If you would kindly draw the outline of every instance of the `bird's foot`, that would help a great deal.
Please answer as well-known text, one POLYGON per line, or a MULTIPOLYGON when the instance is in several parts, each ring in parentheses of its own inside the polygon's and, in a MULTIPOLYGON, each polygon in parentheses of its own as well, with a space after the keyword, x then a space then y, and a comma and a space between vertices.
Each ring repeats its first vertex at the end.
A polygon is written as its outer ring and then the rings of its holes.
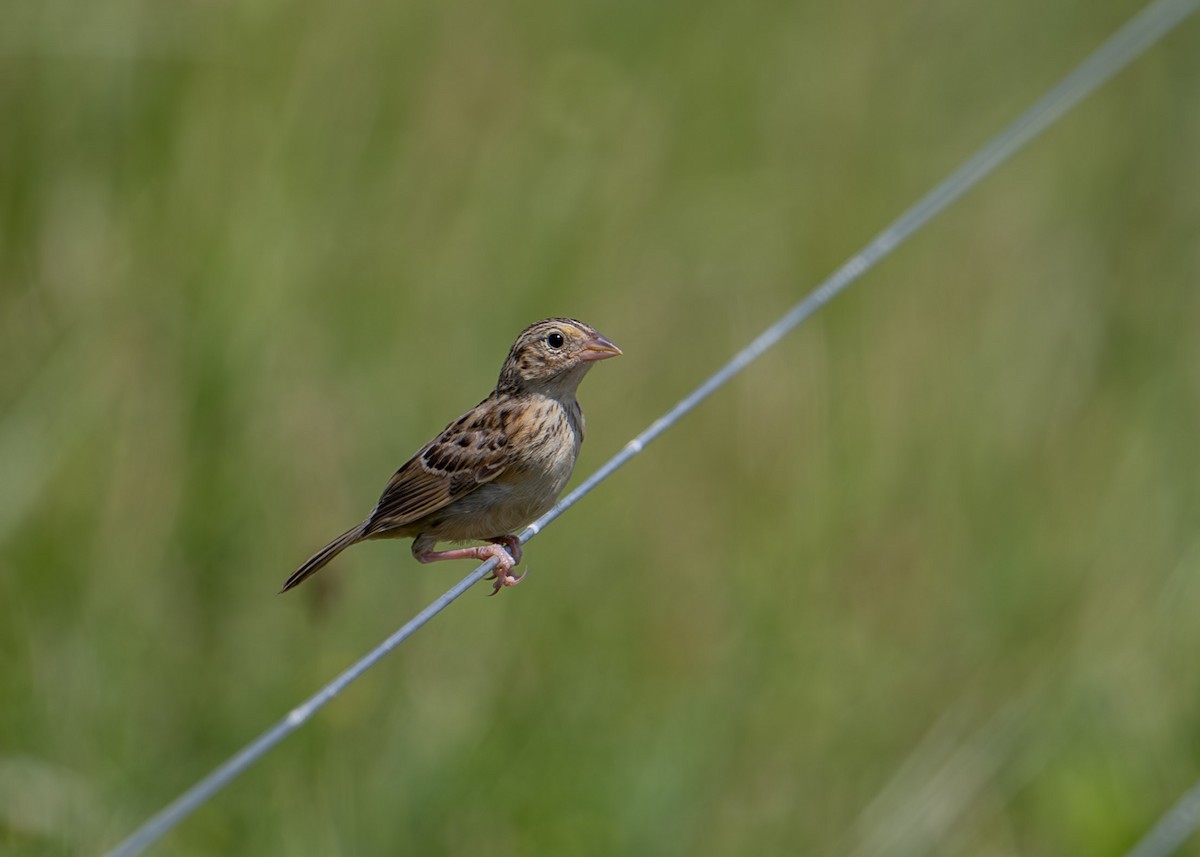
POLYGON ((489 540, 491 544, 480 546, 440 551, 426 550, 414 554, 416 559, 422 563, 458 559, 472 559, 480 561, 496 559, 497 564, 487 579, 494 580, 492 596, 503 586, 514 586, 522 581, 526 575, 514 576, 510 572, 518 564, 521 554, 520 545, 515 536, 505 536, 489 540), (515 555, 509 552, 515 549, 515 555))
POLYGON ((493 592, 489 594, 495 596, 503 586, 515 586, 525 578, 525 573, 515 577, 511 573, 512 568, 519 564, 523 554, 519 539, 514 535, 507 535, 489 539, 490 545, 479 550, 492 553, 498 560, 498 564, 488 579, 493 580, 493 592))
POLYGON ((523 554, 522 546, 519 538, 515 535, 503 535, 485 540, 493 544, 503 545, 511 555, 515 564, 519 565, 521 561, 523 554))

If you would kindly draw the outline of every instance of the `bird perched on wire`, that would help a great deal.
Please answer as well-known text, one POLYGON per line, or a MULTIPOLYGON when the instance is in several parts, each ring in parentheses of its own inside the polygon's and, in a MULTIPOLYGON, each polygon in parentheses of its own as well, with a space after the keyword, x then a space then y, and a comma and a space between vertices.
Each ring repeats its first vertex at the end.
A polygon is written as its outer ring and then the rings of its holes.
POLYGON ((413 538, 412 553, 422 563, 453 559, 497 560, 492 594, 523 580, 510 572, 521 561, 521 544, 513 533, 549 510, 569 480, 584 436, 584 418, 575 394, 580 381, 595 362, 620 355, 622 350, 590 326, 572 318, 550 318, 532 324, 520 333, 504 361, 496 387, 488 397, 449 425, 396 472, 366 520, 342 534, 310 558, 287 579, 281 592, 295 587, 352 544, 369 539, 413 538), (482 539, 490 544, 442 551, 433 550, 439 541, 461 542, 482 539))

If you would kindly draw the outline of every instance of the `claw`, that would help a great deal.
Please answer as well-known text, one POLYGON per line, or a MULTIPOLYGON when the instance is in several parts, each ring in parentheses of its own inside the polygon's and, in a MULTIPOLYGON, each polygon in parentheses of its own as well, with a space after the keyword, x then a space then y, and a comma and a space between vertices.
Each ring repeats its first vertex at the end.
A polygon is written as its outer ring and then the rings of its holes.
POLYGON ((507 586, 515 586, 525 579, 527 571, 516 577, 506 573, 502 575, 494 573, 490 579, 494 578, 493 589, 489 596, 493 596, 499 592, 502 587, 507 586))

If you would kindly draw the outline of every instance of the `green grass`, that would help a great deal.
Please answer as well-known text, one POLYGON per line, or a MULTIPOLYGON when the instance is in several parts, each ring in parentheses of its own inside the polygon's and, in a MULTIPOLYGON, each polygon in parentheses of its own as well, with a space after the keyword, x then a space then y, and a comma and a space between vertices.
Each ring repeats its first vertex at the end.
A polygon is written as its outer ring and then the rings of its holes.
MULTIPOLYGON (((288 598, 274 593, 301 559, 368 511, 387 476, 433 432, 485 394, 516 331, 543 315, 578 315, 622 345, 626 355, 593 371, 581 390, 590 428, 579 471, 595 468, 1034 99, 1136 10, 1138 2, 886 3, 184 3, 13 1, 0 32, 0 851, 16 855, 95 853, 113 844, 467 572, 470 566, 418 567, 402 543, 363 544, 288 598)), ((474 590, 171 835, 156 854, 1119 855, 1200 773, 1200 526, 1200 30, 1190 21, 529 545, 529 581, 493 600, 474 590)))

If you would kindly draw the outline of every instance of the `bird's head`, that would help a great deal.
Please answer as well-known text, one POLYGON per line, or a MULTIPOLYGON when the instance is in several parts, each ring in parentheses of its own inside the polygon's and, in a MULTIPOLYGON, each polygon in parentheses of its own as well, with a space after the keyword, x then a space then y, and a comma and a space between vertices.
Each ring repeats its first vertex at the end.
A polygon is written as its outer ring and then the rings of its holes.
POLYGON ((574 392, 585 373, 595 362, 617 356, 622 353, 618 347, 592 327, 575 319, 561 318, 550 318, 532 324, 520 333, 507 356, 501 372, 499 387, 510 391, 537 390, 550 394, 574 392))

